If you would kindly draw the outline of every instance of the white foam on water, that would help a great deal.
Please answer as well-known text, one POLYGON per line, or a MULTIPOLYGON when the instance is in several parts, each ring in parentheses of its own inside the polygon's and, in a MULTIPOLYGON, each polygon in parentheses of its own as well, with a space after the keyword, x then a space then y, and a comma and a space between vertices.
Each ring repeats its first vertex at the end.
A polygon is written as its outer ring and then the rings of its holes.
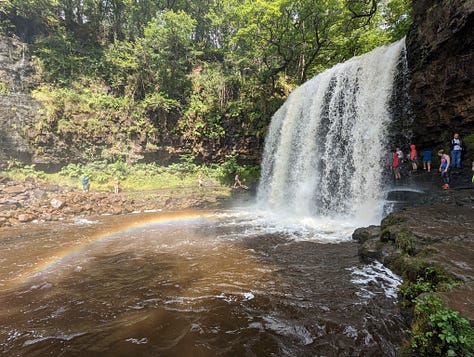
POLYGON ((352 276, 351 282, 359 286, 360 288, 358 296, 368 300, 377 294, 374 287, 379 287, 387 298, 397 300, 397 291, 402 282, 402 279, 381 263, 377 261, 374 263, 360 267, 355 267, 349 268, 352 276))
POLYGON ((263 325, 265 329, 271 330, 281 335, 299 340, 302 345, 308 345, 314 342, 314 338, 310 332, 303 326, 298 324, 293 321, 289 321, 287 322, 277 317, 273 316, 266 316, 263 318, 264 322, 263 325))
POLYGON ((246 237, 259 236, 267 234, 279 234, 283 235, 287 238, 299 241, 313 241, 323 243, 335 243, 351 241, 352 234, 359 226, 342 218, 301 216, 300 217, 285 215, 251 208, 247 210, 229 211, 217 214, 224 221, 226 226, 242 227, 242 230, 237 234, 237 237, 245 236, 246 237))
POLYGON ((94 220, 90 220, 86 218, 80 217, 78 217, 74 219, 73 223, 76 225, 93 225, 99 223, 99 222, 94 220))
POLYGON ((149 339, 145 337, 141 338, 129 338, 124 341, 130 342, 130 343, 139 345, 142 344, 146 344, 150 341, 147 340, 149 339))
POLYGON ((85 333, 79 332, 81 333, 67 334, 62 334, 50 336, 38 336, 38 337, 27 340, 23 343, 23 346, 27 346, 31 345, 48 340, 54 339, 55 340, 69 341, 77 337, 84 335, 85 333))

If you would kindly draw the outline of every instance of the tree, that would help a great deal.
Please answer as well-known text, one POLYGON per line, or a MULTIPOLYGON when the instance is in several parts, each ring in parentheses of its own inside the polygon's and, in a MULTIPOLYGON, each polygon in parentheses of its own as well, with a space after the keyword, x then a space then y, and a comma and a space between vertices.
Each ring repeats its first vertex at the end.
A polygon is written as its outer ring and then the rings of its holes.
POLYGON ((189 96, 190 86, 190 82, 188 76, 191 70, 194 56, 193 47, 193 40, 195 21, 188 15, 182 11, 175 12, 170 10, 160 14, 146 25, 144 32, 144 37, 139 40, 137 48, 140 53, 139 57, 141 70, 147 73, 149 79, 153 82, 155 89, 164 94, 166 97, 178 100, 184 103, 189 96))

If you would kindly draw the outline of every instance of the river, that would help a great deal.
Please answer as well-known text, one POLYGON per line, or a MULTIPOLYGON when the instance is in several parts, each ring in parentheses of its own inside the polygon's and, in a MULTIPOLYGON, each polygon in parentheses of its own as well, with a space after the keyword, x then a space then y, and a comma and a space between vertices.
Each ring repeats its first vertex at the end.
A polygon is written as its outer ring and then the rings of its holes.
POLYGON ((394 356, 405 337, 405 327, 397 307, 396 292, 400 279, 379 264, 365 265, 358 260, 357 244, 350 239, 350 227, 331 229, 334 223, 297 226, 266 218, 257 211, 238 208, 216 211, 155 212, 77 219, 60 222, 36 223, 14 228, 3 228, 0 233, 0 350, 7 356, 333 356, 394 356))

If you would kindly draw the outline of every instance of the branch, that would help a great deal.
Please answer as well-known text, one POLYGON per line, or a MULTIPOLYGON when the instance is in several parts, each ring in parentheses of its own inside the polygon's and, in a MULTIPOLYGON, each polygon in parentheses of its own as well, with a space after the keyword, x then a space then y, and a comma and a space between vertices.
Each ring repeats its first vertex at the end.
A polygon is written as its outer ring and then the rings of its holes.
POLYGON ((352 19, 359 18, 367 18, 367 22, 370 21, 371 17, 377 12, 378 4, 377 0, 347 0, 347 6, 348 10, 352 13, 352 19), (370 5, 370 9, 367 9, 367 5, 370 5))

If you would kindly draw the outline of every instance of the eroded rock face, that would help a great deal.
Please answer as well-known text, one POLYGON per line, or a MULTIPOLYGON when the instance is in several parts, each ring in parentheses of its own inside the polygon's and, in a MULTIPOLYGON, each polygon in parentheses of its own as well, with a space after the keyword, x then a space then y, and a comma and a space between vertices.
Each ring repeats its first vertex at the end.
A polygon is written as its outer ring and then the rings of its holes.
POLYGON ((15 93, 27 93, 34 87, 34 75, 35 71, 31 65, 28 45, 13 38, 0 36, 0 63, 2 64, 0 67, 0 83, 2 83, 2 92, 15 93))
POLYGON ((458 132, 463 136, 474 133, 474 0, 418 0, 413 2, 414 23, 407 37, 407 53, 409 66, 411 74, 411 84, 410 91, 415 120, 413 128, 414 140, 421 147, 435 147, 448 141, 454 132, 458 132))
POLYGON ((34 70, 31 65, 28 46, 17 40, 0 36, 0 152, 0 161, 4 162, 9 159, 18 160, 28 163, 31 161, 32 152, 26 140, 24 130, 34 118, 40 106, 29 94, 34 84, 34 70))

